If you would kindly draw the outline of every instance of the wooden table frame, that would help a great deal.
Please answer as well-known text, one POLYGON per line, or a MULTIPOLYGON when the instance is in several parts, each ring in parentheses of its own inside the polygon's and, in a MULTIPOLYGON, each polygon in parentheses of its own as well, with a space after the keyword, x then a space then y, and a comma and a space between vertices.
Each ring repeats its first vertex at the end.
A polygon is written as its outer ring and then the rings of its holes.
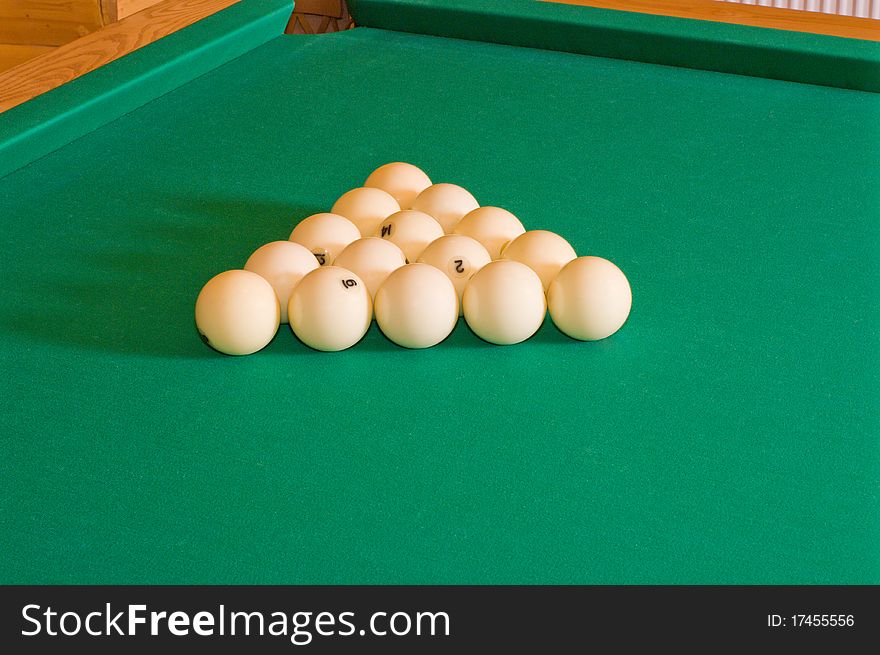
POLYGON ((880 41, 880 21, 864 18, 761 6, 727 3, 714 0, 543 0, 557 3, 694 19, 770 28, 876 41, 880 41))
MULTIPOLYGON (((159 3, 41 56, 0 73, 0 113, 5 111, 219 11, 235 4, 239 0, 164 0, 159 3)), ((869 19, 719 2, 712 0, 545 0, 555 2, 643 13, 713 21, 880 41, 880 21, 869 19)))

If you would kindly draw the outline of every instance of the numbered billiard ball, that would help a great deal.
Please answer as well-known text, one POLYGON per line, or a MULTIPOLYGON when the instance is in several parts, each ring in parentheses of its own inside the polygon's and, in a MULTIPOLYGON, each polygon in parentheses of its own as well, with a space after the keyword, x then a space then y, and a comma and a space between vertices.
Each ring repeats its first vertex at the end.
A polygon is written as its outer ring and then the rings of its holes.
POLYGON ((624 273, 613 263, 603 258, 589 256, 577 258, 566 264, 550 285, 548 293, 549 311, 554 324, 566 335, 578 340, 597 340, 606 338, 619 330, 628 318, 632 303, 631 287, 624 273))
POLYGON ((454 229, 454 233, 468 236, 480 242, 487 250, 493 260, 498 259, 502 249, 505 245, 525 232, 525 228, 515 215, 504 209, 492 206, 483 206, 472 211, 464 216, 454 229))
POLYGON ((406 264, 406 259, 400 248, 393 243, 377 237, 367 237, 353 242, 343 250, 336 259, 335 264, 354 272, 363 280, 372 299, 381 285, 391 272, 406 264))
POLYGON ((453 284, 460 301, 468 281, 474 274, 491 261, 489 254, 483 245, 469 237, 461 235, 446 235, 432 242, 424 251, 418 261, 435 267, 447 275, 453 284))
POLYGON ((297 283, 301 280, 304 275, 319 267, 314 255, 306 248, 300 244, 289 241, 276 241, 263 245, 252 254, 244 265, 244 269, 258 274, 271 284, 279 300, 281 317, 279 321, 283 324, 288 323, 288 302, 290 294, 297 283))
POLYGON ((428 348, 441 342, 451 333, 458 319, 458 297, 450 280, 438 269, 427 264, 415 263, 400 268, 392 272, 378 290, 375 301, 375 315, 378 326, 391 341, 407 348, 428 348))
POLYGON ((346 217, 357 226, 362 236, 366 237, 373 236, 381 222, 392 214, 400 211, 400 206, 393 196, 381 189, 370 187, 360 187, 349 191, 342 195, 333 205, 331 212, 346 217))
POLYGON ((403 252, 408 262, 416 262, 428 245, 445 234, 443 229, 437 221, 427 214, 413 210, 403 210, 390 216, 380 225, 376 236, 387 240, 398 246, 403 252))
POLYGON ((270 283, 258 274, 244 270, 231 270, 219 274, 207 282, 198 295, 195 306, 195 323, 202 338, 209 346, 222 353, 232 355, 247 355, 262 349, 271 341, 278 329, 280 321, 280 308, 278 298, 270 283))
POLYGON ((545 293, 554 278, 562 268, 566 264, 577 257, 575 250, 564 238, 557 234, 546 230, 532 230, 524 233, 517 237, 503 248, 501 255, 502 259, 518 261, 528 266, 537 273, 541 280, 545 293))
POLYGON ((431 186, 422 191, 414 200, 411 208, 428 214, 437 220, 443 228, 446 234, 450 234, 461 219, 468 213, 480 206, 472 194, 461 186, 447 183, 439 183, 431 186))
POLYGON ((491 343, 502 345, 514 344, 528 339, 540 328, 546 313, 546 301, 540 278, 533 270, 524 264, 510 260, 497 260, 486 265, 469 280, 463 295, 463 313, 468 326, 481 338, 491 343))
POLYGON ((328 352, 344 350, 359 342, 369 328, 372 318, 372 302, 363 280, 353 272, 337 266, 326 266, 318 268, 304 276, 291 293, 288 310, 292 331, 302 342, 314 349, 328 352))
POLYGON ((303 219, 292 231, 288 240, 302 245, 312 252, 320 266, 332 265, 337 255, 348 245, 362 236, 356 225, 344 217, 330 213, 318 213, 303 219))
POLYGON ((432 185, 430 178, 419 168, 411 164, 402 162, 392 162, 379 167, 372 172, 364 183, 364 187, 373 187, 381 189, 393 196, 403 210, 410 208, 417 195, 426 188, 432 185))

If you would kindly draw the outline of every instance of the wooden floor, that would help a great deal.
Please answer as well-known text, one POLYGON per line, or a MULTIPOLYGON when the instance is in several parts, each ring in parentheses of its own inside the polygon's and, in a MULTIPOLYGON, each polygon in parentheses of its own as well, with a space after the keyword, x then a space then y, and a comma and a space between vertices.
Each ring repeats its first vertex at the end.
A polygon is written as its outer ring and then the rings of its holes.
POLYGON ((156 4, 160 0, 0 0, 0 71, 8 69, 29 60, 53 51, 57 47, 71 42, 111 23, 156 4))

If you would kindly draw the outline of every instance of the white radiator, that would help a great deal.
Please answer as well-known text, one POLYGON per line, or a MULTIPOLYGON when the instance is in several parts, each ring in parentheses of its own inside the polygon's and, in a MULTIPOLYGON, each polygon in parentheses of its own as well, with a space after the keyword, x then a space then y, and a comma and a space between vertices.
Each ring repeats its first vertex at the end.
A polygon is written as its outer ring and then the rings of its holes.
POLYGON ((728 2, 734 2, 742 4, 801 10, 866 18, 880 19, 880 0, 721 0, 728 2))

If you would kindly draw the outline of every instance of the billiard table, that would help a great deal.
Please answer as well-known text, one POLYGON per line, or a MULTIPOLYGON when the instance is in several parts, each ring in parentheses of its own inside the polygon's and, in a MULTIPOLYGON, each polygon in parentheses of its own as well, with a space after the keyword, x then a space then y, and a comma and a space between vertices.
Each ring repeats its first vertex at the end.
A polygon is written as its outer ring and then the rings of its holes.
POLYGON ((292 12, 287 0, 244 0, 0 115, 2 437, 0 441, 0 582, 10 584, 389 583, 880 584, 880 58, 877 42, 700 20, 522 0, 361 0, 349 3, 356 28, 328 34, 283 34, 292 12), (240 267, 258 245, 287 237, 299 218, 329 209, 337 197, 388 161, 410 161, 440 181, 462 184, 483 204, 506 207, 530 229, 548 229, 566 237, 580 255, 608 257, 626 273, 633 288, 633 310, 622 330, 601 342, 576 342, 556 330, 549 316, 531 340, 506 348, 482 342, 461 319, 447 341, 427 350, 407 350, 390 343, 374 324, 356 347, 335 354, 312 351, 284 326, 266 349, 248 357, 223 356, 201 343, 192 313, 200 286, 218 272, 240 267))

